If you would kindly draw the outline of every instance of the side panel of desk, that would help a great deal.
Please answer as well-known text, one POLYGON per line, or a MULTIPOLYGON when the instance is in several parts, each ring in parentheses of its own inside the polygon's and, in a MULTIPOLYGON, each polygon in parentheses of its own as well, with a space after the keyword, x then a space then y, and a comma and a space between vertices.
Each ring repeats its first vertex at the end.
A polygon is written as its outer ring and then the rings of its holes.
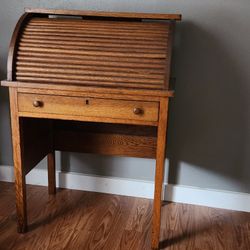
POLYGON ((19 116, 18 110, 17 89, 15 88, 9 88, 10 99, 11 121, 12 134, 13 152, 14 165, 15 179, 16 197, 16 201, 18 224, 18 232, 25 232, 27 229, 26 200, 25 175, 31 170, 47 155, 52 152, 53 145, 52 140, 53 135, 52 132, 51 121, 49 120, 25 119, 19 116))

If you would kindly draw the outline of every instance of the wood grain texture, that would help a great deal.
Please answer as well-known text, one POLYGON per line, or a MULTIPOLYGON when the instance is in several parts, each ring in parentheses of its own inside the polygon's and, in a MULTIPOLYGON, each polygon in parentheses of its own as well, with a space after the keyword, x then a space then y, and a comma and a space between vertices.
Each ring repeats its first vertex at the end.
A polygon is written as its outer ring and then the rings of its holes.
POLYGON ((24 93, 37 94, 48 95, 67 96, 71 95, 75 97, 80 97, 91 98, 89 97, 98 98, 104 98, 118 100, 125 100, 142 101, 146 101, 150 100, 151 101, 155 101, 159 102, 161 98, 157 96, 134 95, 122 94, 118 94, 102 93, 79 91, 73 91, 54 89, 47 89, 27 88, 17 88, 19 94, 20 93, 24 93))
POLYGON ((55 152, 53 151, 54 152, 50 152, 47 157, 48 174, 48 193, 51 194, 55 194, 56 192, 56 181, 55 170, 56 172, 55 165, 55 152))
POLYGON ((41 95, 36 94, 32 94, 18 93, 18 111, 21 112, 39 113, 50 114, 57 114, 70 115, 92 117, 98 117, 118 119, 141 120, 146 121, 150 121, 154 122, 158 121, 158 102, 148 102, 121 100, 114 100, 98 98, 82 98, 70 96, 41 95), (34 102, 38 102, 39 107, 34 106, 34 102), (139 114, 135 113, 135 109, 139 109, 139 114))
POLYGON ((26 191, 25 174, 24 170, 22 154, 23 154, 22 149, 23 144, 21 136, 22 136, 22 132, 20 128, 20 124, 17 107, 17 90, 14 88, 10 88, 9 91, 10 100, 11 120, 12 141, 13 149, 13 159, 14 163, 15 183, 16 203, 17 219, 18 223, 17 224, 17 228, 18 232, 23 233, 27 230, 27 221, 26 200, 26 191))
POLYGON ((159 118, 159 124, 157 134, 157 144, 156 157, 155 180, 154 201, 154 205, 152 227, 152 249, 158 249, 160 234, 161 209, 162 192, 164 172, 165 160, 166 135, 167 128, 168 106, 168 99, 162 99, 160 103, 159 118))
MULTIPOLYGON (((126 124, 143 125, 154 126, 158 126, 158 122, 147 121, 141 120, 120 119, 105 117, 100 117, 80 116, 71 115, 59 114, 52 114, 46 113, 46 119, 51 119, 66 120, 70 121, 74 120, 76 121, 91 122, 110 123, 126 124)), ((36 112, 37 113, 25 112, 19 112, 19 116, 21 117, 32 118, 44 118, 44 113, 40 113, 36 112)))
POLYGON ((172 97, 174 96, 174 92, 173 90, 169 90, 141 89, 126 89, 120 88, 98 87, 78 86, 74 85, 56 84, 29 83, 25 82, 9 81, 1 81, 1 86, 7 87, 11 87, 24 88, 28 90, 26 91, 30 91, 28 89, 52 90, 77 91, 75 92, 91 93, 115 94, 124 95, 143 96, 147 96, 148 98, 155 97, 172 97))
MULTIPOLYGON (((47 156, 47 160, 48 176, 48 193, 52 195, 55 194, 56 194, 56 169, 55 146, 55 140, 54 142, 55 135, 54 122, 56 122, 52 120, 48 120, 49 124, 49 140, 47 137, 48 144, 49 142, 50 149, 47 156)), ((44 120, 43 118, 42 120, 44 120)), ((47 120, 46 118, 45 120, 47 120)))
MULTIPOLYGON (((91 250, 95 249, 112 250, 150 250, 150 239, 152 212, 153 205, 152 200, 71 190, 60 189, 56 196, 48 196, 46 187, 27 186, 28 194, 27 198, 29 203, 30 231, 24 235, 17 234, 15 222, 14 184, 0 182, 0 249, 8 250, 13 249, 24 249, 28 250, 39 249, 82 249, 91 250)), ((160 249, 173 250, 179 249, 226 250, 248 250, 250 243, 250 213, 239 212, 177 203, 169 203, 162 206, 161 235, 160 249)))
POLYGON ((144 131, 147 133, 140 133, 145 129, 141 126, 136 126, 132 128, 134 129, 128 127, 119 125, 115 126, 108 126, 108 124, 102 124, 105 126, 95 126, 97 125, 92 123, 87 126, 83 126, 78 129, 76 123, 69 123, 68 127, 62 128, 59 127, 55 129, 54 142, 54 146, 55 150, 74 152, 89 153, 108 155, 127 156, 134 157, 151 158, 155 158, 156 154, 156 136, 153 130, 144 131))
POLYGON ((58 10, 52 9, 32 8, 25 8, 25 12, 32 13, 57 14, 55 15, 72 15, 98 17, 110 17, 125 18, 129 18, 150 19, 163 19, 170 20, 168 19, 175 20, 181 20, 181 15, 179 14, 162 14, 144 13, 140 13, 120 12, 114 12, 94 11, 74 10, 58 10))
POLYGON ((165 71, 165 80, 164 78, 166 88, 171 89, 172 80, 170 74, 171 65, 172 57, 172 50, 174 41, 175 23, 176 22, 171 22, 171 24, 169 30, 169 34, 168 45, 166 49, 167 49, 167 53, 168 57, 166 58, 165 71))
POLYGON ((172 47, 172 23, 164 22, 152 22, 96 20, 91 19, 85 20, 61 18, 60 19, 43 17, 33 17, 22 28, 22 33, 17 48, 16 64, 12 66, 17 81, 36 83, 71 84, 87 86, 109 86, 118 88, 161 89, 168 89, 170 74, 170 54, 172 47))

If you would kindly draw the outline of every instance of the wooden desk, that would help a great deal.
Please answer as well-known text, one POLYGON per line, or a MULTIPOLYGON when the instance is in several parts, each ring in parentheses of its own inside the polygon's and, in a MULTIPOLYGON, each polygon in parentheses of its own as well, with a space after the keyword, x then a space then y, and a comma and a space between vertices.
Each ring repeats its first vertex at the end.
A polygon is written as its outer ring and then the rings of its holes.
POLYGON ((169 97, 173 97, 173 92, 169 90, 171 56, 174 22, 180 19, 180 15, 161 14, 124 13, 31 9, 27 9, 17 24, 10 45, 8 61, 8 80, 0 82, 4 86, 9 86, 15 179, 18 231, 24 233, 27 229, 25 176, 43 157, 48 156, 48 166, 49 194, 55 194, 55 150, 83 152, 137 157, 156 158, 155 185, 152 233, 152 248, 157 250, 159 243, 162 187, 163 181, 168 107, 169 97))

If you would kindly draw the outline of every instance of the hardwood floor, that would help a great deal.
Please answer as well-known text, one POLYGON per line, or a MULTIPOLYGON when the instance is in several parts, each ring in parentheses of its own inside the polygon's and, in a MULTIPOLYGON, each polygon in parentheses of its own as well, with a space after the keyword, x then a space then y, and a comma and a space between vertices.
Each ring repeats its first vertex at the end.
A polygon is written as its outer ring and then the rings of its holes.
MULTIPOLYGON (((150 250, 152 200, 144 199, 63 189, 57 190, 57 195, 47 195, 47 187, 28 186, 27 191, 29 227, 29 232, 23 235, 16 232, 14 194, 14 184, 0 182, 0 250, 17 249, 37 250, 52 249, 75 249, 92 250, 96 249, 109 250, 150 250)), ((250 250, 250 213, 247 213, 182 204, 169 203, 163 205, 161 241, 161 249, 198 249, 202 250, 213 249, 218 250, 222 249, 229 250, 250 250)))

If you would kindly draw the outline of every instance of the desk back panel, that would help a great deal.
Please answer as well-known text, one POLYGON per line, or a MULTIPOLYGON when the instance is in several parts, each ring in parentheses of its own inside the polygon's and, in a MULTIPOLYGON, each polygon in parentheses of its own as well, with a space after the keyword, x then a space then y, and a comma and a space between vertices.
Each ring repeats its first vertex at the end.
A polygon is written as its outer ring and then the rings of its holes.
POLYGON ((117 124, 95 123, 87 123, 64 121, 58 121, 54 121, 54 144, 55 150, 68 151, 72 152, 93 153, 107 155, 128 156, 132 157, 155 158, 156 154, 156 137, 157 131, 156 127, 146 126, 127 125, 117 124))

